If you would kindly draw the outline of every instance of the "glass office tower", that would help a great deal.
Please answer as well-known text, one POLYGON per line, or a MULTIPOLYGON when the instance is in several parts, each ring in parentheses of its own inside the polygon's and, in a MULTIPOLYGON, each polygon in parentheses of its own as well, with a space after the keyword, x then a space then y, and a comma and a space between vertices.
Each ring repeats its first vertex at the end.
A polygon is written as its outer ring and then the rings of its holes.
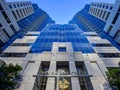
MULTIPOLYGON (((93 11, 96 12, 96 14, 94 15, 92 15, 90 9, 91 11, 92 6, 93 7, 93 4, 87 4, 82 10, 75 14, 76 15, 72 18, 73 19, 68 22, 71 24, 77 24, 79 28, 80 28, 84 31, 86 32, 90 31, 92 32, 96 32, 101 38, 109 40, 112 44, 113 45, 119 49, 120 50, 119 40, 117 43, 114 38, 107 33, 106 32, 105 30, 108 30, 104 28, 107 28, 104 26, 110 22, 108 21, 107 23, 107 21, 97 17, 98 16, 94 16, 98 14, 97 13, 97 11, 93 11)), ((100 13, 102 13, 102 14, 101 14, 104 19, 105 19, 103 13, 106 11, 106 9, 104 9, 101 7, 101 12, 102 10, 102 9, 105 11, 100 13)), ((94 6, 95 8, 95 9, 97 8, 98 10, 97 6, 95 6, 94 6)), ((113 11, 110 9, 109 12, 113 11)), ((100 5, 98 2, 97 4, 94 5, 97 5, 99 4, 100 5)), ((110 7, 107 9, 107 10, 109 9, 110 7)), ((101 6, 98 6, 99 7, 101 6)), ((106 18, 106 15, 105 16, 106 18)), ((118 36, 119 38, 119 35, 118 36)))
MULTIPOLYGON (((46 12, 45 12, 38 7, 37 4, 33 4, 30 2, 9 2, 11 3, 3 2, 7 4, 5 5, 8 5, 11 13, 13 14, 14 18, 17 17, 19 17, 20 14, 21 17, 17 19, 15 19, 16 23, 19 28, 19 31, 15 32, 11 37, 10 36, 8 41, 4 43, 0 42, 0 52, 1 52, 5 49, 17 38, 22 38, 25 34, 26 32, 31 31, 35 31, 39 30, 39 31, 43 29, 47 24, 48 23, 55 23, 46 12), (20 12, 18 13, 16 13, 16 10, 20 12), (26 12, 30 11, 29 12, 29 13, 26 12), (16 7, 13 6, 15 5, 16 7), (25 14, 26 13, 28 14, 25 14)), ((5 37, 6 36, 2 33, 0 34, 2 35, 1 38, 2 40, 3 36, 5 37)), ((2 30, 2 25, 1 28, 2 30)), ((8 30, 10 29, 5 29, 8 30)), ((6 26, 5 24, 4 26, 6 26)))

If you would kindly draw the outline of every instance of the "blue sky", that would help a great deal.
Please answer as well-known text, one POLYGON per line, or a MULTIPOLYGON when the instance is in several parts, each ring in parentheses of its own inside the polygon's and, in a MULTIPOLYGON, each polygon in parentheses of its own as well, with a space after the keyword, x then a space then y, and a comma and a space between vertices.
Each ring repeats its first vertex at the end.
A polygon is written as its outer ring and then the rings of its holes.
POLYGON ((85 4, 90 4, 92 2, 100 2, 113 3, 116 1, 114 0, 5 0, 9 2, 14 1, 31 1, 33 3, 37 3, 40 8, 49 14, 52 19, 56 21, 57 24, 64 24, 68 23, 68 21, 72 19, 73 16, 85 6, 85 4))

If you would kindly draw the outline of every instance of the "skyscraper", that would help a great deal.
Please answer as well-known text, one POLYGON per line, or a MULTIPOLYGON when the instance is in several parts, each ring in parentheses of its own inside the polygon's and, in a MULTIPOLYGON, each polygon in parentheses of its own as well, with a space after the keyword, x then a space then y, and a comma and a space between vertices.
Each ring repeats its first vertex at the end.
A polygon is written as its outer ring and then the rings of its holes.
POLYGON ((120 0, 116 0, 115 4, 101 3, 92 3, 89 11, 90 14, 104 21, 105 23, 106 21, 106 24, 104 30, 106 32, 111 36, 113 37, 116 42, 120 44, 120 35, 119 24, 117 23, 120 23, 119 19, 120 15, 119 16, 120 6, 120 0))
POLYGON ((0 31, 1 35, 0 40, 0 52, 2 51, 10 45, 16 38, 20 38, 28 31, 33 31, 31 30, 35 31, 39 29, 40 30, 45 27, 47 23, 54 23, 54 21, 50 18, 48 14, 39 8, 36 4, 32 4, 30 1, 18 2, 5 2, 5 0, 1 0, 3 1, 0 1, 0 8, 1 14, 0 21, 1 19, 0 24, 1 29, 0 31))
MULTIPOLYGON (((120 14, 119 16, 120 2, 119 0, 116 0, 115 4, 104 3, 98 2, 94 2, 89 5, 85 5, 87 6, 82 10, 77 13, 70 22, 71 23, 75 23, 81 28, 85 31, 96 31, 99 35, 102 31, 102 33, 107 33, 106 36, 107 34, 106 38, 111 41, 114 41, 119 44, 120 44, 119 24, 120 21, 119 20, 120 14)), ((110 42, 112 43, 114 42, 110 42)))
POLYGON ((23 2, 8 2, 6 3, 10 9, 12 13, 15 18, 16 21, 18 21, 24 18, 29 16, 30 15, 34 13, 34 10, 31 2, 29 1, 25 1, 23 2))
POLYGON ((34 10, 33 14, 24 18, 17 22, 17 23, 20 28, 22 32, 22 37, 15 39, 12 44, 12 41, 0 55, 0 59, 4 61, 7 64, 11 63, 15 64, 17 63, 22 66, 23 70, 21 72, 23 79, 22 81, 19 81, 20 86, 15 88, 17 89, 15 90, 111 90, 110 86, 109 86, 106 74, 107 68, 119 67, 118 63, 120 62, 120 50, 111 44, 111 43, 108 38, 102 38, 102 36, 107 35, 103 30, 107 21, 105 21, 101 20, 96 17, 89 14, 89 11, 90 5, 86 5, 84 9, 77 13, 69 23, 70 24, 55 24, 55 22, 49 17, 47 13, 38 8, 36 4, 32 4, 34 10))
POLYGON ((113 10, 112 10, 107 22, 105 27, 104 30, 105 31, 111 36, 113 37, 116 42, 120 44, 120 24, 119 26, 120 20, 120 0, 116 0, 115 4, 113 6, 113 10))
POLYGON ((7 42, 10 38, 11 37, 17 32, 19 31, 19 26, 18 26, 14 17, 10 9, 7 4, 4 0, 1 0, 0 3, 0 47, 4 45, 3 44, 7 42))

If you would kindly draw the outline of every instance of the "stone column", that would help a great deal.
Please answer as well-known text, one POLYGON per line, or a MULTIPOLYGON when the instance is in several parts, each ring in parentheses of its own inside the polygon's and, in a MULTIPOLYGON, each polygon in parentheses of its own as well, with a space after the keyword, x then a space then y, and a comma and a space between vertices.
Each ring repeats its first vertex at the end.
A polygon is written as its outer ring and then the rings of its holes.
MULTIPOLYGON (((48 77, 46 88, 46 90, 56 90, 55 87, 55 77, 48 77)), ((49 71, 48 70, 49 75, 55 74, 56 72, 56 61, 51 61, 49 71)), ((57 82, 56 81, 56 83, 57 83, 57 82)))
MULTIPOLYGON (((71 82, 72 90, 81 90, 78 78, 76 77, 71 77, 71 82)), ((69 64, 70 73, 72 74, 72 72, 75 72, 77 75, 76 65, 75 67, 75 62, 74 61, 70 61, 69 64)))

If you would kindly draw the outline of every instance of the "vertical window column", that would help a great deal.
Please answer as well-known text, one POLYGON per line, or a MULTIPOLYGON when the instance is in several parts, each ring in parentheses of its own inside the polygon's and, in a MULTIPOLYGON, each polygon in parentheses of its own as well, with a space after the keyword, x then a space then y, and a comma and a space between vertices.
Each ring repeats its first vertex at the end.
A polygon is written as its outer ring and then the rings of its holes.
POLYGON ((17 21, 18 19, 14 11, 12 11, 12 13, 14 16, 17 21))
POLYGON ((112 29, 114 27, 111 25, 110 25, 107 31, 109 34, 112 29))
POLYGON ((100 9, 99 8, 96 16, 98 17, 99 13, 100 13, 100 9))
POLYGON ((105 12, 104 10, 102 18, 104 20, 106 14, 106 10, 105 12))
POLYGON ((0 5, 0 10, 3 10, 3 8, 1 4, 0 5))
POLYGON ((16 33, 16 31, 15 27, 11 24, 10 26, 14 33, 16 33))
POLYGON ((19 20, 21 18, 20 13, 19 14, 18 10, 16 10, 18 17, 19 15, 19 20))
POLYGON ((10 37, 10 36, 7 31, 3 28, 4 29, 2 29, 5 34, 6 34, 9 39, 10 37))
POLYGON ((112 22, 112 24, 115 24, 120 14, 120 13, 116 13, 116 14, 112 22))
POLYGON ((105 19, 107 21, 110 14, 110 12, 108 12, 105 19))
POLYGON ((23 18, 24 16, 21 9, 19 9, 19 10, 21 14, 23 18))
MULTIPOLYGON (((3 42, 0 38, 0 47, 2 47, 4 43, 3 42)), ((0 51, 1 53, 1 49, 0 51)))
POLYGON ((11 22, 5 11, 3 11, 1 12, 4 17, 8 23, 12 23, 11 22))

